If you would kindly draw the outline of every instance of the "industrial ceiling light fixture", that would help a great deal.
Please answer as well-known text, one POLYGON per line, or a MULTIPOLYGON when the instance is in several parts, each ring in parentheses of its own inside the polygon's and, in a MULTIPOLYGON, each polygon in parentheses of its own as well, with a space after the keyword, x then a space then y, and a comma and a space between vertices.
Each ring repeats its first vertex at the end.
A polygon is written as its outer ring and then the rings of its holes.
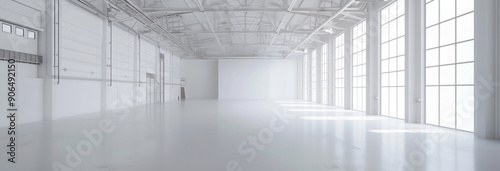
POLYGON ((332 28, 324 28, 323 31, 330 34, 333 34, 334 32, 332 28))

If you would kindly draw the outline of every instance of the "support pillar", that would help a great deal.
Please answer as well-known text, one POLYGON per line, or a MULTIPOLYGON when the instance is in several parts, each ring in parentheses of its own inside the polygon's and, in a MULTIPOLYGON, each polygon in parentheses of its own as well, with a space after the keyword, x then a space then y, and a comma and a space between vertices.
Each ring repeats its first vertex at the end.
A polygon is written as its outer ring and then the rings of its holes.
POLYGON ((497 67, 499 63, 498 56, 496 48, 498 47, 497 33, 498 25, 497 7, 498 3, 497 0, 474 0, 475 9, 474 22, 475 20, 474 34, 475 38, 474 47, 474 53, 475 59, 474 68, 475 100, 474 104, 475 108, 474 117, 474 129, 476 137, 491 139, 498 138, 497 128, 498 129, 496 120, 498 119, 498 113, 497 109, 498 101, 496 97, 500 94, 497 86, 496 85, 500 79, 497 67))

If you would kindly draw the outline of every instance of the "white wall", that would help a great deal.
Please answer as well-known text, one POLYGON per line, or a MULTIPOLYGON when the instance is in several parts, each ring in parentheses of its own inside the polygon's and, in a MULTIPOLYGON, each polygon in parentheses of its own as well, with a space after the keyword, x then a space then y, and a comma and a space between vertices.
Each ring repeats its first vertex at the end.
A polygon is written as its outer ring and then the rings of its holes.
POLYGON ((186 85, 185 84, 186 98, 189 99, 218 99, 218 60, 183 60, 185 73, 186 85))
MULTIPOLYGON (((8 50, 32 54, 38 54, 38 43, 39 37, 36 33, 36 39, 31 39, 27 37, 27 31, 29 30, 33 31, 41 29, 42 25, 42 13, 13 1, 9 0, 10 1, 2 1, 0 7, 0 23, 5 23, 12 26, 12 33, 6 33, 0 30, 0 49, 8 50), (19 36, 15 34, 16 27, 24 29, 24 36, 19 36)), ((16 101, 15 103, 18 110, 17 115, 17 123, 20 124, 41 121, 43 120, 43 79, 37 78, 38 72, 38 65, 20 63, 16 63, 16 101)), ((0 70, 6 72, 0 72, 0 94, 7 96, 7 61, 0 61, 0 70)), ((45 6, 45 1, 29 0, 21 0, 19 1, 36 8, 43 9, 45 6)), ((0 109, 7 109, 7 98, 0 98, 0 109)), ((0 119, 0 127, 6 126, 10 123, 5 119, 0 119)))
MULTIPOLYGON (((62 0, 61 4, 60 57, 60 84, 51 84, 52 90, 51 98, 53 102, 52 119, 102 112, 104 110, 111 110, 116 101, 124 97, 133 97, 135 91, 144 91, 146 79, 146 73, 151 73, 159 76, 159 53, 165 53, 165 69, 166 82, 170 84, 165 87, 166 101, 177 100, 180 85, 171 85, 170 83, 180 84, 180 77, 181 59, 165 49, 161 49, 154 43, 144 37, 139 40, 137 34, 127 31, 114 24, 112 35, 113 40, 112 59, 112 76, 113 84, 109 86, 110 71, 108 67, 110 63, 109 48, 107 44, 109 35, 106 25, 107 21, 68 1, 62 0)), ((147 101, 138 98, 137 105, 145 105, 147 101)), ((52 67, 52 64, 44 63, 48 67, 52 67)), ((143 97, 136 93, 136 98, 143 97)), ((157 83, 160 83, 158 77, 157 83)))
POLYGON ((225 60, 219 60, 219 99, 293 99, 297 98, 297 63, 296 59, 289 59, 285 60, 275 59, 229 59, 225 60))
MULTIPOLYGON (((36 39, 31 39, 27 37, 27 30, 39 32, 35 30, 41 30, 43 14, 33 9, 11 0, 2 0, 0 7, 0 23, 4 23, 8 24, 12 26, 12 33, 7 33, 0 31, 0 49, 2 49, 26 53, 33 54, 38 54, 38 41, 39 37, 37 32, 35 35, 36 39), (24 36, 19 36, 15 34, 16 27, 24 29, 24 36)), ((40 9, 45 9, 45 1, 41 0, 17 0, 32 7, 40 9)))

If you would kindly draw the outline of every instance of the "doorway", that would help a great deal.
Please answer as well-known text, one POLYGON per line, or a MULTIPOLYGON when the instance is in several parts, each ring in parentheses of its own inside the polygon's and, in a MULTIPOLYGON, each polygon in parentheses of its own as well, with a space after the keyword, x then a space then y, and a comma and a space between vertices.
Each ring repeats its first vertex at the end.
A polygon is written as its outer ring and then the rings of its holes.
POLYGON ((146 95, 147 104, 151 104, 155 102, 155 75, 150 73, 147 73, 146 76, 146 80, 147 82, 146 87, 146 91, 147 97, 146 95))

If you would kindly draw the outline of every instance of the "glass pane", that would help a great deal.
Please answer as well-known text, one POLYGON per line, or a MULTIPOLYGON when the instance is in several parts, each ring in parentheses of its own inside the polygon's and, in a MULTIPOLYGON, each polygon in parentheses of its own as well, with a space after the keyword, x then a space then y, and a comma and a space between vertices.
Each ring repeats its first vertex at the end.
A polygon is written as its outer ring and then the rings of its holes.
MULTIPOLYGON (((397 86, 397 73, 390 73, 389 81, 390 83, 389 87, 390 86, 397 86)), ((393 104, 392 102, 391 104, 393 104)))
POLYGON ((439 50, 438 52, 439 49, 433 49, 431 50, 427 50, 426 55, 426 66, 434 66, 439 65, 439 58, 438 54, 439 50))
POLYGON ((389 60, 384 60, 382 61, 381 62, 381 68, 382 70, 380 71, 384 72, 388 72, 389 70, 389 60))
POLYGON ((458 86, 457 89, 457 129, 459 129, 472 132, 474 131, 474 86, 458 86))
POLYGON ((473 61, 474 59, 474 41, 469 41, 463 43, 457 44, 457 62, 466 62, 473 61))
POLYGON ((455 87, 453 86, 444 86, 440 87, 440 125, 444 127, 453 128, 455 128, 455 87))
POLYGON ((448 46, 440 48, 440 64, 442 65, 455 63, 455 45, 451 45, 449 46, 448 46))
POLYGON ((436 24, 440 21, 438 21, 439 11, 439 4, 437 0, 431 2, 426 5, 426 27, 436 24))
POLYGON ((2 28, 3 32, 12 33, 12 26, 6 24, 2 24, 2 28))
POLYGON ((444 66, 440 67, 440 84, 443 85, 454 85, 455 83, 455 65, 451 65, 447 66, 444 66))
POLYGON ((400 17, 397 22, 398 24, 397 29, 398 33, 397 36, 399 37, 405 35, 405 17, 400 17))
POLYGON ((397 46, 398 50, 397 54, 398 56, 400 55, 404 55, 405 53, 405 37, 402 37, 398 39, 397 46))
POLYGON ((382 88, 381 97, 381 114, 384 116, 388 116, 389 112, 389 88, 382 88))
POLYGON ((393 3, 388 7, 390 8, 389 15, 389 20, 392 20, 396 18, 397 16, 397 11, 398 13, 397 8, 397 3, 393 3))
POLYGON ((440 44, 438 44, 439 42, 439 25, 438 25, 431 27, 427 29, 426 30, 426 48, 428 49, 436 47, 440 44))
POLYGON ((470 12, 474 10, 474 0, 457 0, 457 16, 464 14, 468 12, 470 12))
POLYGON ((452 18, 455 17, 455 0, 440 0, 440 20, 441 22, 452 18))
POLYGON ((399 72, 398 73, 398 81, 397 79, 398 85, 396 86, 405 86, 405 72, 403 71, 399 72))
POLYGON ((35 39, 35 32, 31 31, 28 31, 28 38, 35 39))
POLYGON ((398 0, 398 16, 404 15, 405 13, 405 0, 398 0))
POLYGON ((387 24, 382 26, 381 35, 381 41, 384 43, 388 41, 389 39, 389 27, 388 29, 389 25, 387 24))
POLYGON ((390 51, 389 57, 393 57, 397 56, 397 40, 392 40, 390 43, 389 51, 390 51))
POLYGON ((438 85, 439 83, 439 67, 433 67, 431 68, 427 68, 426 71, 426 85, 438 85))
POLYGON ((390 74, 382 74, 381 79, 381 85, 384 86, 389 86, 389 77, 388 79, 389 75, 390 74))
POLYGON ((386 8, 382 10, 381 15, 381 23, 384 24, 388 22, 389 13, 389 9, 387 8, 386 8))
POLYGON ((389 64, 389 71, 396 71, 397 69, 397 58, 391 58, 389 64))
POLYGON ((390 28, 389 32, 390 36, 389 39, 391 39, 391 40, 396 38, 397 36, 397 22, 390 22, 389 24, 390 28))
POLYGON ((398 116, 397 116, 398 118, 403 119, 405 118, 405 88, 403 87, 399 87, 398 90, 398 97, 397 102, 398 100, 397 110, 398 116))
POLYGON ((463 41, 467 40, 474 39, 474 13, 471 13, 464 16, 457 18, 457 41, 463 41))
POLYGON ((403 55, 402 57, 398 57, 398 65, 397 63, 398 70, 401 70, 399 71, 404 70, 405 70, 405 58, 403 55))
POLYGON ((396 107, 392 107, 397 104, 398 104, 397 99, 397 87, 391 87, 390 90, 390 98, 389 96, 390 102, 390 110, 389 115, 392 117, 397 117, 397 112, 396 107))
POLYGON ((464 64, 458 64, 457 67, 457 84, 474 84, 474 63, 468 63, 464 64))
POLYGON ((389 43, 386 43, 382 44, 381 54, 381 58, 384 59, 390 58, 389 57, 389 43))
POLYGON ((453 43, 455 43, 455 19, 448 21, 440 24, 440 44, 441 46, 453 43))
POLYGON ((23 36, 24 36, 24 29, 20 28, 16 28, 16 35, 23 36))
POLYGON ((439 88, 437 87, 427 87, 426 90, 426 97, 425 101, 426 109, 426 123, 428 124, 439 125, 438 120, 439 122, 439 88))

